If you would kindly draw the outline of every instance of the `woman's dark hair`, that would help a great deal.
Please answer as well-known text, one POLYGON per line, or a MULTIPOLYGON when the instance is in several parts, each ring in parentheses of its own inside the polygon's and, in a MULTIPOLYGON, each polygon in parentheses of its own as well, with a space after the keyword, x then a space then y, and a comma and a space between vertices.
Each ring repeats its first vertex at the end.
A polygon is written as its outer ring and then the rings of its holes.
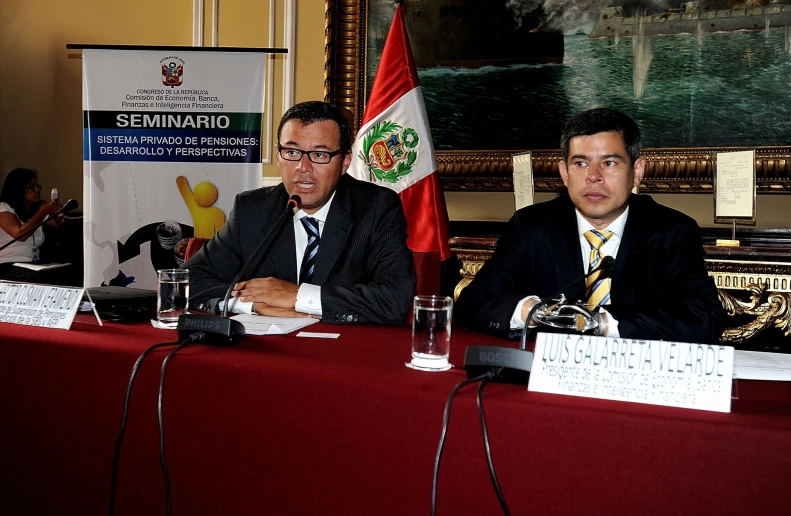
POLYGON ((8 173, 3 184, 2 191, 0 191, 0 202, 4 202, 14 209, 17 215, 23 223, 30 219, 34 213, 39 209, 39 204, 31 205, 29 211, 26 205, 25 196, 27 184, 32 180, 37 179, 37 175, 35 171, 24 168, 16 168, 8 173))

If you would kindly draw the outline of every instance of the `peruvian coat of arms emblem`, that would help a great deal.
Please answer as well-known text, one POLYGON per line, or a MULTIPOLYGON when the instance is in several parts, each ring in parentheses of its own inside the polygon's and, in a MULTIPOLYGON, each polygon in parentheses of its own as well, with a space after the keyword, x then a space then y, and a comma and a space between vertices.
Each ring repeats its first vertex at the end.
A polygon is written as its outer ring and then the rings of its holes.
POLYGON ((170 58, 174 60, 166 62, 169 58, 166 58, 161 61, 162 81, 163 85, 172 87, 181 86, 183 82, 184 63, 181 59, 175 58, 170 58), (178 63, 174 59, 178 59, 178 63))
POLYGON ((362 148, 357 157, 364 162, 369 171, 371 182, 382 181, 396 183, 400 178, 412 172, 412 168, 417 158, 419 138, 417 131, 411 128, 404 128, 395 122, 383 121, 371 127, 363 140, 362 148))

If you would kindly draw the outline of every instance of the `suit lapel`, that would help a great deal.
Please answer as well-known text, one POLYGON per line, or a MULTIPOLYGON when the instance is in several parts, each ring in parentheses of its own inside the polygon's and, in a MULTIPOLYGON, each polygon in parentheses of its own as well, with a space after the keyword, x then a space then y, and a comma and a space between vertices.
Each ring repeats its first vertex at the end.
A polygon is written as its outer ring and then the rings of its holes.
MULTIPOLYGON (((554 251, 555 267, 558 289, 567 285, 586 271, 582 262, 575 209, 569 198, 554 221, 553 233, 562 237, 554 251)), ((575 301, 584 296, 584 280, 572 286, 566 294, 569 301, 575 301)))
POLYGON ((643 199, 637 199, 634 194, 630 198, 630 206, 628 218, 624 227, 624 231, 618 251, 618 256, 615 261, 611 290, 613 300, 622 300, 631 296, 630 291, 637 287, 632 283, 635 276, 633 270, 634 265, 640 262, 639 255, 645 247, 648 235, 646 231, 643 217, 643 199))
MULTIPOLYGON (((254 277, 265 277, 270 276, 280 278, 293 283, 297 283, 297 272, 294 229, 292 220, 288 220, 277 239, 270 244, 269 254, 263 263, 258 269, 254 277)), ((281 183, 278 188, 276 195, 271 196, 268 205, 261 207, 256 221, 257 227, 257 239, 253 244, 254 248, 265 238, 282 213, 289 195, 281 183)))
POLYGON ((337 187, 335 197, 332 202, 320 241, 313 278, 313 283, 317 285, 324 285, 327 281, 328 277, 345 246, 348 237, 354 225, 350 215, 351 211, 349 193, 342 178, 337 187))
POLYGON ((290 219, 273 245, 269 259, 268 267, 275 271, 271 276, 282 279, 295 284, 297 283, 297 268, 295 248, 296 246, 293 219, 290 219))

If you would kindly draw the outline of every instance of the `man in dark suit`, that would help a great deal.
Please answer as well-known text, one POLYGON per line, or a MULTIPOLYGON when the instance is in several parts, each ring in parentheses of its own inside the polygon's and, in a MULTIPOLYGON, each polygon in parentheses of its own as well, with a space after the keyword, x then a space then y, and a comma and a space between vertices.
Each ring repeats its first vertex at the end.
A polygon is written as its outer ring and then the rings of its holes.
POLYGON ((185 265, 190 271, 192 296, 189 304, 214 309, 235 275, 249 262, 257 263, 254 251, 275 220, 285 210, 290 195, 299 195, 301 206, 272 245, 268 255, 249 276, 234 286, 231 308, 234 312, 293 317, 314 316, 331 323, 400 324, 405 320, 417 281, 411 253, 406 244, 407 226, 400 197, 391 190, 356 180, 345 174, 350 162, 352 130, 348 121, 337 108, 322 102, 304 102, 285 112, 278 129, 277 160, 283 182, 279 185, 238 194, 226 225, 185 265))
POLYGON ((630 193, 643 178, 645 162, 640 156, 640 130, 631 118, 615 110, 595 109, 577 115, 568 122, 561 136, 563 159, 558 166, 569 195, 518 210, 510 221, 493 254, 458 298, 455 318, 476 329, 506 336, 522 328, 534 305, 578 279, 564 294, 571 301, 581 300, 603 314, 602 334, 613 337, 669 340, 700 343, 718 342, 724 327, 724 314, 714 283, 705 270, 702 243, 696 222, 682 213, 660 205, 648 196, 630 193), (610 276, 597 270, 586 282, 581 276, 596 269, 606 255, 615 258, 610 276))

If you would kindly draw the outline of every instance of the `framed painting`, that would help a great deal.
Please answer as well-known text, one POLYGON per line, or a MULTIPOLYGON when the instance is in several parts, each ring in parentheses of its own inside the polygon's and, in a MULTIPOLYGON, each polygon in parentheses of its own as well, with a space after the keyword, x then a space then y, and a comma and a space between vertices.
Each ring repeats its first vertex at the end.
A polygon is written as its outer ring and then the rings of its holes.
MULTIPOLYGON (((536 191, 555 191, 563 188, 557 169, 559 137, 563 124, 572 114, 595 107, 614 107, 632 116, 642 128, 647 166, 642 191, 676 193, 712 192, 717 152, 756 148, 756 185, 759 193, 791 193, 791 0, 711 0, 659 2, 616 0, 601 8, 602 2, 522 0, 405 0, 407 25, 427 107, 443 185, 446 190, 498 191, 512 189, 512 156, 530 150, 532 155, 536 191)), ((325 99, 349 110, 358 128, 395 7, 395 0, 326 0, 326 54, 325 99)))

